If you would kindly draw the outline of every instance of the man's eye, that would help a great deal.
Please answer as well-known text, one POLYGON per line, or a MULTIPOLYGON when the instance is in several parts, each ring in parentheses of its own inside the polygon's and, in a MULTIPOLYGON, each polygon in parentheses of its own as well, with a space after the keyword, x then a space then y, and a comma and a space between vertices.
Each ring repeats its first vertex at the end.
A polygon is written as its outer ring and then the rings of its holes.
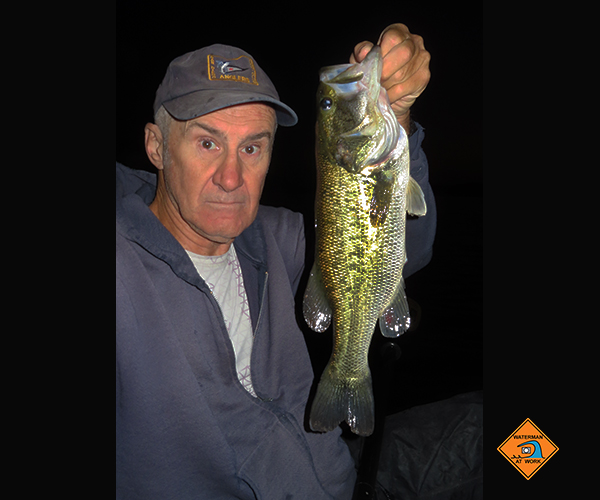
POLYGON ((215 149, 216 148, 216 144, 213 141, 205 139, 206 140, 202 140, 201 143, 202 148, 209 150, 215 149))
POLYGON ((243 151, 247 154, 252 155, 257 153, 258 151, 258 147, 253 145, 249 146, 246 146, 243 151))

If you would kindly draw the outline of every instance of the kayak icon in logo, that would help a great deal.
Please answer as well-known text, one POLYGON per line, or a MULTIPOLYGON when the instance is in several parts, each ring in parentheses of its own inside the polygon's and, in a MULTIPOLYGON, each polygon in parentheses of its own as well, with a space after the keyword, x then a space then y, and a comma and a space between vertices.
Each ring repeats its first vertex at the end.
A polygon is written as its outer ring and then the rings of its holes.
POLYGON ((213 81, 217 80, 224 81, 233 81, 246 83, 254 85, 259 85, 257 79, 254 61, 249 57, 244 55, 233 59, 229 59, 213 54, 209 54, 207 58, 208 68, 208 78, 213 81))
POLYGON ((511 462, 516 469, 528 480, 558 451, 558 447, 529 419, 526 419, 497 449, 505 458, 511 462))
POLYGON ((219 61, 218 66, 220 66, 220 70, 222 74, 228 74, 233 72, 244 71, 245 71, 250 68, 244 68, 237 66, 233 65, 230 61, 219 61))
POLYGON ((525 443, 521 443, 521 444, 517 446, 521 446, 521 454, 528 454, 528 458, 543 458, 541 451, 541 446, 539 442, 534 440, 535 441, 530 441, 525 443), (529 447, 524 445, 533 445, 529 447), (533 452, 532 447, 533 446, 533 452))

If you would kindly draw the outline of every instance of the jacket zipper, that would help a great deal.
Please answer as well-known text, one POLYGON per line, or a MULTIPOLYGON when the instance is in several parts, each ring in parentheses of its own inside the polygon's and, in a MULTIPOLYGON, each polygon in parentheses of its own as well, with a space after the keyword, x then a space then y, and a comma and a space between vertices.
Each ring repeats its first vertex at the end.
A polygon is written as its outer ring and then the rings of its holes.
POLYGON ((268 271, 265 271, 265 280, 264 284, 263 291, 259 308, 259 314, 255 330, 253 334, 254 339, 256 335, 260 326, 261 318, 262 318, 263 306, 266 292, 268 283, 268 278, 269 276, 268 271))
MULTIPOLYGON (((259 330, 262 316, 263 310, 264 301, 268 283, 268 275, 269 277, 268 271, 265 271, 265 281, 260 304, 259 309, 259 315, 257 321, 256 328, 253 334, 253 343, 252 350, 254 350, 254 340, 259 330)), ((267 397, 263 397, 259 396, 257 392, 255 387, 255 392, 259 400, 263 402, 272 402, 274 398, 267 397)), ((252 362, 249 367, 252 374, 252 362)), ((251 358, 252 360, 252 353, 251 358)))

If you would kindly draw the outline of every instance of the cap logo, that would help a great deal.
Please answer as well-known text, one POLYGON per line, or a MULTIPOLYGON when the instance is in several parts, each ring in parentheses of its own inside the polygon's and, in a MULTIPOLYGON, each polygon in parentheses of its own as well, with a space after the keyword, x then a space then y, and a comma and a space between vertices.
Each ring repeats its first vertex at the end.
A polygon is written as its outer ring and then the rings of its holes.
POLYGON ((254 85, 258 85, 255 66, 253 60, 249 57, 243 55, 234 59, 227 59, 210 53, 207 57, 208 65, 208 74, 209 80, 232 81, 240 82, 254 85))

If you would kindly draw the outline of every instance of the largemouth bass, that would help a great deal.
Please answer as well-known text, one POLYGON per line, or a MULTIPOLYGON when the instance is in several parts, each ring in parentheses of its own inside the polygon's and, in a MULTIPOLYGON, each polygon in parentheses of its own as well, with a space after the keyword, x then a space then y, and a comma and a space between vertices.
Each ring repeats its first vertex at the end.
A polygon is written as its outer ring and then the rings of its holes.
POLYGON ((410 319, 402 275, 405 258, 405 236, 406 214, 425 215, 426 206, 422 189, 409 175, 409 152, 407 136, 392 111, 386 91, 380 85, 382 58, 380 46, 375 46, 362 63, 331 66, 321 69, 317 98, 316 152, 317 172, 317 189, 315 207, 316 246, 315 259, 303 301, 303 314, 308 325, 315 331, 325 331, 333 320, 334 350, 320 380, 310 414, 310 425, 313 431, 331 431, 345 420, 353 433, 370 436, 374 428, 374 405, 368 351, 377 320, 384 336, 395 337, 408 330, 410 319))

